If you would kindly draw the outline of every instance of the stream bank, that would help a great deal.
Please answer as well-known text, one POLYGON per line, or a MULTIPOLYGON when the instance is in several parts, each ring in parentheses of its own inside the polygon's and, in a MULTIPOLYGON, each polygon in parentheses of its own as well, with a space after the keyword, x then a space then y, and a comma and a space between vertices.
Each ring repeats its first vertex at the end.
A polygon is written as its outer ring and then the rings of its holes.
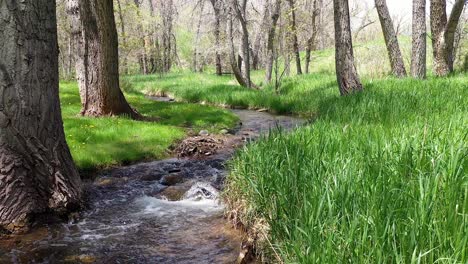
POLYGON ((243 142, 226 146, 217 153, 200 159, 185 158, 181 159, 174 158, 158 161, 142 163, 101 172, 89 186, 89 208, 82 213, 79 221, 67 223, 53 223, 42 227, 27 235, 14 237, 0 242, 0 263, 55 263, 59 262, 80 263, 235 263, 240 253, 243 233, 233 229, 223 216, 224 206, 218 199, 218 193, 222 188, 227 172, 225 164, 232 156, 237 146, 255 139, 276 127, 289 130, 304 123, 304 120, 286 116, 274 116, 268 113, 246 110, 232 110, 242 120, 238 128, 230 135, 226 135, 228 142, 243 142))

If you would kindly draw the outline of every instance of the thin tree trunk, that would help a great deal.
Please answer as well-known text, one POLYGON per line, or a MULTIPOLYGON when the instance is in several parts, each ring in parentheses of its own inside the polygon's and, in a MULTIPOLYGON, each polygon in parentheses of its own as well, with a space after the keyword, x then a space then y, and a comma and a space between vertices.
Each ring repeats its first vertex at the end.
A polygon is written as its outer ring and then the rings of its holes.
POLYGON ((140 116, 127 102, 120 88, 119 83, 118 44, 118 40, 113 10, 113 0, 68 0, 68 12, 71 17, 72 31, 75 40, 77 51, 76 67, 82 104, 81 114, 85 116, 104 116, 127 115, 133 118, 139 118, 140 116))
POLYGON ((411 69, 411 73, 414 78, 422 79, 426 78, 426 21, 425 16, 426 0, 413 0, 413 10, 412 14, 413 18, 412 29, 412 46, 411 69))
POLYGON ((391 17, 386 4, 386 0, 375 0, 375 3, 381 25, 385 41, 392 70, 393 75, 397 77, 404 77, 407 75, 402 56, 397 37, 391 17))
MULTIPOLYGON (((117 9, 119 17, 120 23, 122 46, 125 49, 127 49, 127 38, 125 28, 125 24, 123 16, 123 14, 121 6, 121 0, 117 0, 117 9)), ((122 66, 122 71, 124 74, 128 74, 128 62, 127 56, 121 56, 123 57, 122 66)))
POLYGON ((210 0, 211 3, 214 11, 215 19, 214 31, 216 50, 215 55, 215 59, 216 75, 221 76, 222 74, 222 62, 220 50, 221 46, 221 7, 220 5, 222 4, 220 0, 210 0))
POLYGON ((317 22, 317 18, 320 14, 320 10, 319 5, 321 8, 321 0, 315 0, 314 0, 313 4, 312 19, 311 24, 312 28, 312 32, 310 37, 307 41, 306 51, 305 64, 305 73, 308 74, 310 70, 311 53, 314 47, 318 30, 317 22))
POLYGON ((271 25, 268 31, 267 42, 267 50, 266 71, 266 75, 265 77, 266 83, 270 83, 272 79, 272 75, 274 60, 276 55, 275 52, 275 44, 276 30, 281 9, 281 0, 275 0, 275 3, 271 11, 271 25))
POLYGON ((199 59, 198 57, 199 53, 198 48, 200 41, 201 36, 200 34, 202 21, 203 17, 204 5, 205 2, 203 1, 201 2, 200 11, 200 16, 197 25, 196 37, 195 41, 194 50, 194 59, 193 57, 194 66, 193 71, 196 72, 203 72, 203 66, 199 67, 199 59))
POLYGON ((241 27, 242 35, 242 49, 243 65, 244 67, 243 72, 244 78, 248 88, 250 88, 253 86, 251 81, 250 72, 250 65, 249 34, 247 26, 246 11, 246 6, 247 0, 243 0, 242 7, 239 6, 237 0, 233 0, 233 7, 236 13, 237 18, 240 23, 241 27))
POLYGON ((231 68, 236 79, 241 86, 247 87, 247 83, 244 79, 240 70, 240 66, 239 68, 238 63, 236 60, 235 48, 234 43, 233 22, 231 17, 228 21, 229 45, 230 43, 230 60, 231 68))
POLYGON ((71 210, 78 209, 81 205, 81 182, 66 142, 63 128, 59 98, 57 29, 56 24, 56 2, 48 0, 22 1, 3 1, 0 5, 0 28, 2 32, 2 43, 0 47, 0 196, 0 233, 23 231, 29 227, 35 216, 52 213, 64 216, 71 210))
POLYGON ((290 21, 291 33, 293 45, 293 50, 295 57, 296 64, 297 74, 300 75, 302 74, 302 70, 300 54, 298 38, 297 34, 296 19, 295 3, 294 0, 288 0, 290 7, 291 16, 290 21))
POLYGON ((354 58, 352 42, 352 38, 350 24, 349 7, 348 0, 334 0, 334 14, 335 36, 335 57, 337 81, 338 82, 341 95, 345 95, 360 91, 363 89, 354 62, 354 58))

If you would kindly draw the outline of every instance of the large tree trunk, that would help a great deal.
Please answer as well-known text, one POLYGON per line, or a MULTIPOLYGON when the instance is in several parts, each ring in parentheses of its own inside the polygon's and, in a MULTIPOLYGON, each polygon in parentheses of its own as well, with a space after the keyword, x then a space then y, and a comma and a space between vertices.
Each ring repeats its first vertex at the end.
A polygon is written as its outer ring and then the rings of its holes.
POLYGON ((453 7, 449 20, 447 20, 446 5, 446 0, 431 0, 430 11, 430 15, 432 39, 434 63, 434 73, 438 76, 445 76, 453 71, 454 55, 454 44, 455 34, 460 18, 466 0, 456 0, 453 7))
POLYGON ((235 49, 234 42, 233 23, 233 19, 231 16, 228 21, 228 26, 230 53, 230 60, 231 68, 236 79, 241 86, 247 87, 247 82, 245 81, 240 68, 238 65, 238 61, 236 59, 235 49))
POLYGON ((394 27, 388 8, 386 4, 386 0, 375 0, 376 7, 380 21, 385 41, 392 70, 393 75, 397 77, 405 77, 407 73, 404 64, 396 33, 395 32, 394 27))
POLYGON ((0 233, 26 230, 36 216, 48 213, 56 213, 64 215, 71 210, 79 209, 81 196, 81 182, 65 140, 58 91, 58 52, 55 1, 46 0, 24 1, 2 1, 0 5, 0 29, 2 40, 0 47, 0 233))
POLYGON ((267 47, 266 70, 266 75, 265 77, 266 83, 270 83, 272 78, 272 74, 274 61, 276 55, 275 54, 275 44, 276 30, 281 9, 281 0, 275 0, 275 3, 271 11, 271 24, 268 31, 267 42, 267 47))
POLYGON ((294 0, 288 0, 290 7, 291 16, 290 18, 291 36, 292 38, 293 50, 295 57, 297 73, 299 75, 303 74, 302 73, 301 60, 300 56, 299 43, 297 34, 296 23, 296 17, 295 4, 294 0))
POLYGON ((113 0, 68 0, 68 12, 71 17, 72 31, 75 40, 77 51, 76 67, 82 105, 81 114, 85 116, 104 116, 127 115, 133 118, 139 118, 139 114, 128 104, 120 88, 119 83, 118 44, 118 40, 113 10, 113 0))
POLYGON ((348 0, 334 0, 334 15, 335 37, 335 57, 337 81, 338 82, 341 95, 345 95, 360 91, 363 89, 354 63, 354 59, 350 24, 349 7, 348 0))
POLYGON ((412 46, 411 69, 411 73, 414 78, 422 79, 426 78, 426 21, 425 16, 426 0, 413 0, 412 25, 412 46))
POLYGON ((447 24, 446 4, 446 0, 430 0, 430 21, 432 37, 433 57, 434 58, 433 63, 434 71, 435 75, 440 76, 445 76, 449 74, 449 69, 446 52, 447 52, 445 40, 445 28, 447 24))

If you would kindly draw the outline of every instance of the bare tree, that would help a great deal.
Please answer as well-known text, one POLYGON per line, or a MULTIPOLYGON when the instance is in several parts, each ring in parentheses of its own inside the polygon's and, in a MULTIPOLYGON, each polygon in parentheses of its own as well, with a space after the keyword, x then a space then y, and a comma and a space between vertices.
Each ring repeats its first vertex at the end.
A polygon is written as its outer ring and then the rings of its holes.
POLYGON ((453 71, 454 55, 454 46, 455 34, 464 6, 466 0, 456 0, 451 13, 449 20, 447 20, 446 5, 446 0, 431 0, 430 11, 430 15, 432 39, 434 62, 434 73, 438 76, 445 76, 453 71))
POLYGON ((80 205, 81 193, 81 182, 66 142, 63 128, 59 98, 57 29, 56 24, 56 1, 42 0, 20 2, 16 1, 5 1, 0 4, 0 28, 2 32, 2 43, 0 47, 0 223, 0 233, 26 230, 35 216, 48 213, 54 213, 64 216, 71 210, 77 209, 80 205))
POLYGON ((311 58, 311 53, 314 48, 314 47, 318 32, 318 19, 320 15, 320 11, 322 7, 322 0, 314 0, 313 3, 313 7, 311 19, 311 31, 310 36, 307 40, 306 52, 305 63, 305 73, 309 73, 310 64, 311 58))
POLYGON ((127 102, 120 88, 119 83, 118 40, 114 17, 113 0, 68 0, 68 12, 72 19, 72 33, 74 37, 77 57, 76 62, 77 78, 79 83, 80 93, 82 104, 81 114, 85 116, 100 116, 127 115, 133 118, 139 118, 140 116, 127 102))
POLYGON ((242 50, 243 68, 243 74, 246 86, 250 88, 254 86, 252 83, 250 73, 251 75, 250 66, 250 46, 247 16, 246 7, 247 9, 247 0, 241 0, 241 3, 238 2, 238 0, 232 0, 232 7, 236 16, 236 17, 239 22, 241 27, 242 37, 242 46, 241 44, 242 50))
POLYGON ((290 30, 291 38, 296 64, 297 74, 300 75, 302 74, 302 70, 300 54, 298 37, 297 35, 296 14, 296 10, 295 1, 293 0, 287 0, 289 4, 290 10, 290 30))
POLYGON ((221 43, 221 16, 223 8, 223 4, 222 0, 209 0, 212 5, 214 12, 215 21, 214 28, 214 32, 216 49, 215 56, 216 74, 220 76, 222 75, 222 62, 220 49, 221 43))
POLYGON ((413 0, 413 7, 412 40, 412 45, 411 68, 411 73, 414 78, 422 79, 426 78, 426 21, 425 16, 426 0, 413 0))
POLYGON ((335 58, 337 82, 338 82, 341 95, 345 95, 360 91, 363 89, 354 62, 354 58, 351 32, 348 0, 334 0, 334 10, 335 42, 335 58))
POLYGON ((392 70, 393 75, 400 77, 406 77, 406 71, 403 60, 397 37, 391 17, 386 4, 386 0, 375 0, 375 3, 381 25, 385 41, 392 70))
POLYGON ((270 25, 268 31, 267 40, 266 71, 266 75, 265 77, 266 83, 270 83, 272 78, 273 65, 276 54, 275 53, 275 46, 276 30, 281 10, 281 0, 275 0, 273 7, 270 8, 271 18, 270 25))

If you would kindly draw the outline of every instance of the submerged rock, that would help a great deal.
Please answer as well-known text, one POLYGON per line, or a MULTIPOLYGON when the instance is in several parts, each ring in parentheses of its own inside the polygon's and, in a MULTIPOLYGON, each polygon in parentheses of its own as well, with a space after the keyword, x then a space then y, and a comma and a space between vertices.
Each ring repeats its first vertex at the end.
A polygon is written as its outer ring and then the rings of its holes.
POLYGON ((180 174, 174 173, 175 174, 170 174, 165 176, 161 178, 160 183, 161 184, 167 186, 172 186, 177 184, 183 182, 183 178, 180 174))

